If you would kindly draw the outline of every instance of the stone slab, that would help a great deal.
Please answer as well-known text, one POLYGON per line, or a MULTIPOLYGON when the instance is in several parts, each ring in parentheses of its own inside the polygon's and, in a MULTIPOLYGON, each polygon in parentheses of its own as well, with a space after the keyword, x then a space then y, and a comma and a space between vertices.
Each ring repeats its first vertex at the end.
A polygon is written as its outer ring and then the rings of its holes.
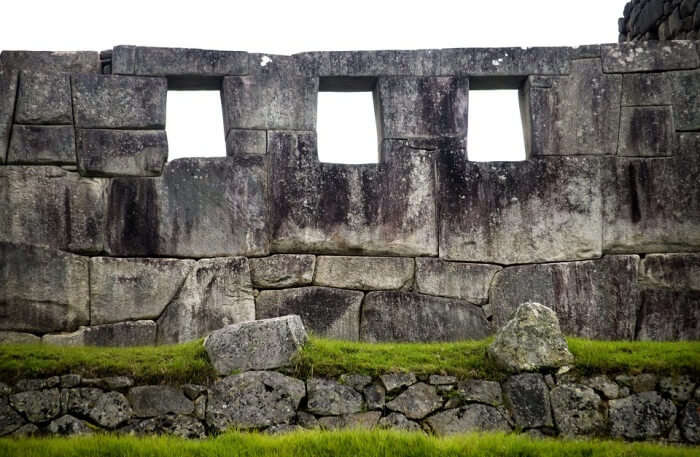
POLYGON ((526 76, 531 74, 550 75, 562 75, 570 73, 570 66, 569 59, 573 49, 566 47, 543 47, 517 48, 454 48, 441 50, 440 68, 441 74, 449 74, 479 76, 526 76))
POLYGON ((125 130, 103 129, 78 129, 76 145, 78 165, 81 175, 86 176, 159 176, 168 157, 168 144, 166 132, 162 130, 125 130))
POLYGON ((694 290, 678 290, 646 287, 641 289, 641 303, 638 315, 637 332, 636 339, 643 340, 669 341, 690 340, 700 340, 700 291, 694 290))
POLYGON ((300 70, 306 74, 324 77, 368 77, 405 75, 428 76, 439 74, 441 52, 437 50, 380 50, 376 51, 342 51, 320 52, 306 52, 294 55, 300 70))
POLYGON ((671 156, 675 149, 675 130, 673 124, 673 114, 671 106, 661 107, 622 107, 620 126, 620 137, 617 154, 621 156, 671 156))
POLYGON ((76 331, 71 333, 45 334, 42 338, 42 343, 47 344, 63 346, 102 346, 117 347, 140 346, 153 346, 156 342, 156 323, 150 320, 141 320, 137 321, 132 321, 86 327, 82 327, 76 331))
POLYGON ((251 278, 254 286, 260 288, 282 288, 309 285, 312 283, 316 261, 316 257, 312 255, 298 254, 276 254, 271 256, 258 258, 250 258, 249 261, 251 272, 251 278))
POLYGON ((314 280, 315 285, 350 289, 367 290, 387 290, 404 288, 412 283, 414 272, 414 262, 413 258, 387 257, 344 256, 318 256, 316 264, 316 270, 314 280))
POLYGON ((72 125, 61 126, 27 125, 13 124, 12 135, 7 157, 7 164, 24 164, 37 165, 60 164, 76 164, 75 139, 75 133, 72 125))
POLYGON ((267 134, 266 130, 243 129, 230 129, 226 136, 226 151, 228 157, 234 157, 241 154, 253 154, 262 155, 266 154, 267 148, 267 134))
POLYGON ((71 94, 70 75, 66 73, 39 73, 24 71, 20 72, 17 100, 17 104, 15 108, 15 122, 22 124, 72 124, 73 120, 71 94))
POLYGON ((489 287, 496 272, 501 270, 500 266, 488 264, 453 262, 447 262, 436 258, 418 257, 416 261, 416 290, 424 294, 456 298, 475 304, 485 304, 488 300, 489 287))
POLYGON ((640 278, 646 286, 679 290, 685 290, 700 291, 700 253, 671 253, 667 254, 650 254, 644 257, 640 266, 640 278))
POLYGON ((131 387, 128 393, 127 398, 133 410, 134 415, 138 417, 150 417, 164 415, 169 413, 178 414, 192 414, 194 411, 194 405, 192 401, 185 397, 182 389, 171 386, 153 385, 131 387))
POLYGON ((698 68, 700 63, 695 43, 691 41, 645 41, 638 42, 601 45, 601 53, 603 68, 606 73, 621 73, 677 70, 698 68))
POLYGON ((100 73, 100 64, 98 52, 92 51, 60 52, 44 51, 9 51, 5 50, 0 53, 0 67, 15 70, 24 70, 38 72, 100 73))

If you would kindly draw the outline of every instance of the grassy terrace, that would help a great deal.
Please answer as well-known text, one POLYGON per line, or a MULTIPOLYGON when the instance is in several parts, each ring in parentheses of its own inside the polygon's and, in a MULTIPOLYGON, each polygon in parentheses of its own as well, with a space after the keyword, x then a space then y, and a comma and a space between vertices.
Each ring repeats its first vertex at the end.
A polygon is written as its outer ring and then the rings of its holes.
MULTIPOLYGON (((61 347, 37 345, 0 345, 0 381, 11 382, 21 378, 44 377, 69 373, 78 373, 88 377, 124 375, 144 383, 204 383, 214 378, 214 372, 200 341, 176 345, 132 348, 61 347)), ((490 364, 484 355, 490 340, 423 344, 410 343, 398 344, 374 344, 345 342, 316 338, 312 338, 296 361, 292 373, 301 377, 318 376, 333 376, 345 373, 358 373, 375 375, 392 371, 411 371, 415 373, 443 373, 466 377, 498 378, 502 375, 490 364)), ((618 342, 596 341, 568 338, 569 345, 576 358, 576 369, 588 373, 629 373, 650 372, 662 374, 685 374, 700 375, 700 342, 618 342)))
POLYGON ((662 457, 683 457, 700 456, 700 448, 686 448, 644 443, 626 443, 614 441, 535 440, 522 435, 496 433, 463 435, 446 438, 438 438, 417 433, 405 433, 389 431, 364 431, 354 430, 337 432, 304 431, 280 436, 232 432, 204 441, 190 441, 169 437, 147 437, 143 438, 100 435, 90 437, 62 438, 0 439, 0 457, 18 456, 29 457, 115 457, 119 456, 140 457, 258 456, 292 457, 331 456, 369 457, 374 456, 399 457, 407 456, 424 457, 438 456, 493 457, 662 457))

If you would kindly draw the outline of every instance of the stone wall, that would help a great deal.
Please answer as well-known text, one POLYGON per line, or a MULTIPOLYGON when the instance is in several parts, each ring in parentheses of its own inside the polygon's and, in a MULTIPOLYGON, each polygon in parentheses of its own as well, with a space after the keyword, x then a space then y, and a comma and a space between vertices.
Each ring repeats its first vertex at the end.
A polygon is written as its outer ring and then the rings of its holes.
POLYGON ((283 56, 224 51, 118 46, 111 51, 66 53, 2 51, 0 64, 0 340, 103 345, 153 344, 191 340, 230 323, 299 313, 306 327, 318 335, 364 341, 447 341, 488 336, 522 302, 536 300, 556 310, 565 333, 599 339, 700 339, 700 62, 694 41, 673 41, 548 48, 451 49, 407 51, 313 52, 283 56), (380 163, 360 165, 320 163, 316 143, 316 98, 319 90, 373 91, 382 153, 380 163), (469 89, 518 88, 528 155, 526 162, 469 162, 466 146, 469 89), (219 89, 222 101, 228 158, 167 160, 166 105, 168 90, 219 89))
POLYGON ((700 3, 696 0, 631 0, 625 7, 623 17, 619 19, 620 42, 627 41, 654 40, 695 40, 700 38, 700 3))

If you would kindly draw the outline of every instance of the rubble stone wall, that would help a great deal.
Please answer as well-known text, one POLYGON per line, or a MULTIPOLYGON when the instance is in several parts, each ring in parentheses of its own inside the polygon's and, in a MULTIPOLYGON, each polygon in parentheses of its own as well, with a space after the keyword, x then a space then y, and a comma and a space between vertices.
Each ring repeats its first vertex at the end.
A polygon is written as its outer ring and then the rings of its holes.
POLYGON ((619 20, 620 42, 627 41, 654 40, 695 40, 700 38, 700 3, 696 0, 632 0, 625 5, 623 16, 619 20))
POLYGON ((2 51, 0 63, 0 341, 40 341, 59 344, 130 345, 187 341, 231 323, 297 313, 316 335, 363 341, 447 341, 488 336, 522 302, 536 300, 556 310, 565 333, 593 338, 670 340, 700 339, 700 62, 695 41, 651 41, 567 48, 478 48, 401 51, 313 52, 284 56, 228 51, 120 46, 102 53, 2 51), (351 165, 323 163, 318 160, 315 126, 317 93, 321 91, 373 91, 381 157, 378 164, 351 165), (470 162, 466 145, 469 90, 518 89, 528 156, 523 162, 470 162), (220 90, 227 145, 227 157, 167 160, 166 104, 169 90, 220 90))

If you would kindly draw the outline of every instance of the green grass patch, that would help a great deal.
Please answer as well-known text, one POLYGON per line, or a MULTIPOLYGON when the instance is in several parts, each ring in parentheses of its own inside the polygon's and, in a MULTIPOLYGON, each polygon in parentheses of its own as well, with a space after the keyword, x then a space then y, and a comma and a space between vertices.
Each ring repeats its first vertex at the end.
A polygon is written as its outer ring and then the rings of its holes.
POLYGON ((332 457, 371 457, 375 456, 398 457, 447 457, 451 456, 480 457, 694 457, 700 456, 700 448, 680 447, 646 443, 626 443, 617 441, 532 439, 523 435, 496 433, 471 434, 440 438, 417 433, 389 431, 366 431, 353 430, 332 432, 312 431, 297 432, 279 436, 272 436, 256 433, 231 432, 215 438, 199 441, 165 437, 136 437, 104 435, 70 438, 48 438, 0 439, 0 457, 20 456, 27 457, 182 457, 219 456, 332 457))

